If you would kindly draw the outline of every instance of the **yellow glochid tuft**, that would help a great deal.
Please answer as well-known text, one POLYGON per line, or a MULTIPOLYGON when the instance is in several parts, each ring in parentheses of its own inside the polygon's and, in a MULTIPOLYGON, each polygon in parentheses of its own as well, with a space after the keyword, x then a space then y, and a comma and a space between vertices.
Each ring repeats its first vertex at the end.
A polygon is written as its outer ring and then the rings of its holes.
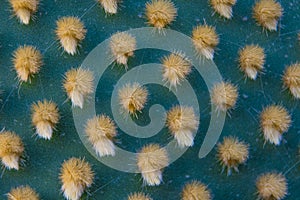
POLYGON ((291 117, 288 112, 284 107, 277 105, 272 105, 263 109, 263 110, 260 115, 260 125, 263 132, 264 137, 265 141, 268 141, 273 144, 278 145, 279 145, 282 139, 282 133, 287 132, 290 126, 291 122, 291 117))
POLYGON ((104 115, 100 115, 88 120, 85 128, 85 132, 87 136, 89 141, 93 146, 93 147, 96 152, 100 157, 107 156, 114 156, 115 154, 115 146, 112 140, 117 134, 116 127, 114 123, 109 117, 104 115))
POLYGON ((240 164, 244 164, 247 160, 249 156, 249 145, 244 143, 244 142, 239 141, 237 138, 233 137, 225 137, 223 141, 223 143, 219 143, 218 146, 218 159, 223 167, 223 168, 227 167, 227 175, 231 175, 231 171, 232 167, 237 173, 238 171, 238 167, 240 164))
POLYGON ((253 16, 259 25, 260 25, 264 28, 268 29, 270 31, 277 31, 277 27, 279 18, 282 16, 283 10, 279 2, 277 2, 274 0, 261 0, 257 2, 253 8, 253 16))
POLYGON ((211 101, 216 107, 217 112, 221 111, 225 112, 229 110, 230 109, 234 108, 235 105, 237 101, 238 96, 238 92, 237 87, 232 84, 228 82, 222 82, 215 84, 212 90, 211 95, 211 101))
POLYGON ((163 168, 169 165, 169 160, 167 151, 163 148, 162 148, 157 144, 151 144, 144 146, 141 150, 137 155, 137 165, 140 172, 141 172, 144 183, 150 186, 154 186, 160 184, 162 180, 162 168, 163 168))
POLYGON ((84 26, 84 25, 80 20, 79 18, 75 17, 63 17, 56 21, 57 28, 56 26, 56 34, 59 40, 61 45, 67 53, 72 55, 76 54, 77 48, 78 47, 80 42, 84 39, 87 31, 84 26))
POLYGON ((172 135, 174 136, 180 148, 186 147, 193 146, 194 142, 194 138, 199 125, 199 120, 196 116, 192 107, 174 106, 167 114, 167 121, 166 119, 167 126, 172 135))
POLYGON ((262 71, 264 67, 265 61, 265 56, 264 49, 257 45, 247 45, 239 51, 239 64, 240 70, 244 72, 246 75, 248 77, 253 80, 255 80, 257 77, 258 72, 262 71))
POLYGON ((127 200, 152 200, 152 198, 151 198, 147 195, 143 193, 139 192, 140 193, 136 193, 129 195, 127 200))
POLYGON ((256 182, 257 191, 259 199, 264 200, 280 200, 284 198, 287 194, 288 186, 286 179, 281 173, 265 173, 258 178, 256 182))
POLYGON ((206 58, 212 60, 214 56, 214 49, 219 43, 219 37, 216 32, 215 27, 210 26, 205 24, 206 25, 200 25, 194 28, 192 32, 192 40, 194 47, 196 51, 199 55, 203 55, 206 58))
POLYGON ((86 189, 92 185, 94 178, 94 173, 91 168, 90 164, 83 159, 75 158, 73 157, 63 163, 61 169, 60 179, 62 183, 62 185, 61 189, 65 198, 69 200, 79 200, 83 193, 85 189, 86 189))
POLYGON ((191 72, 191 62, 186 58, 184 54, 178 53, 173 53, 168 56, 163 57, 162 61, 163 69, 162 73, 164 81, 169 84, 170 88, 173 87, 177 87, 183 79, 185 79, 187 75, 191 72))
POLYGON ((129 83, 127 84, 126 84, 118 91, 119 99, 121 105, 124 110, 130 114, 136 115, 136 112, 141 112, 141 111, 144 107, 147 101, 148 93, 147 89, 139 84, 140 83, 135 83, 131 84, 129 83))
POLYGON ((291 65, 286 68, 283 77, 283 82, 285 87, 288 88, 291 93, 295 98, 300 99, 300 63, 296 63, 291 65))
POLYGON ((92 72, 87 69, 84 69, 80 67, 76 69, 74 68, 70 70, 65 73, 64 81, 63 85, 67 94, 69 99, 71 99, 72 103, 72 106, 79 106, 82 110, 84 102, 84 98, 88 97, 92 92, 93 94, 94 84, 93 85, 94 77, 92 73, 92 72))
POLYGON ((37 11, 39 3, 39 0, 9 0, 10 3, 14 13, 19 19, 22 24, 29 24, 31 18, 33 14, 35 14, 37 11))
POLYGON ((160 30, 170 24, 174 21, 177 15, 177 10, 174 5, 170 0, 152 0, 151 2, 147 2, 146 5, 146 9, 145 14, 148 20, 148 24, 149 24, 160 30))
POLYGON ((211 200, 212 198, 212 197, 211 193, 206 185, 198 181, 193 181, 191 182, 186 184, 183 189, 181 195, 181 200, 211 200))
POLYGON ((40 199, 38 194, 37 194, 35 190, 34 190, 29 186, 20 186, 15 188, 14 188, 7 194, 8 200, 38 200, 40 199))
POLYGON ((54 130, 58 122, 60 117, 57 105, 54 102, 45 100, 43 102, 41 101, 37 101, 39 102, 33 104, 32 107, 32 123, 35 127, 36 131, 36 133, 39 137, 50 140, 52 136, 53 132, 53 128, 54 130))
POLYGON ((13 132, 9 131, 4 131, 0 132, 0 157, 3 165, 8 169, 14 169, 19 170, 19 166, 20 158, 23 155, 24 151, 24 145, 21 139, 18 135, 13 132))
POLYGON ((116 14, 118 9, 118 4, 119 0, 98 0, 98 1, 101 5, 103 8, 105 12, 105 13, 110 14, 116 14))
POLYGON ((112 36, 110 42, 110 48, 113 56, 117 63, 120 64, 125 65, 126 70, 127 68, 127 66, 128 58, 133 56, 134 55, 134 51, 136 48, 136 39, 131 35, 127 33, 121 32, 119 33, 117 33, 112 36))
POLYGON ((235 5, 237 0, 210 0, 210 3, 215 11, 223 17, 227 18, 228 19, 232 18, 232 6, 234 6, 235 5))
POLYGON ((21 81, 28 82, 28 78, 30 82, 30 77, 36 74, 40 71, 41 66, 43 65, 42 56, 42 55, 39 50, 32 46, 23 45, 25 46, 20 46, 15 52, 14 50, 13 57, 14 69, 16 70, 18 79, 21 81))

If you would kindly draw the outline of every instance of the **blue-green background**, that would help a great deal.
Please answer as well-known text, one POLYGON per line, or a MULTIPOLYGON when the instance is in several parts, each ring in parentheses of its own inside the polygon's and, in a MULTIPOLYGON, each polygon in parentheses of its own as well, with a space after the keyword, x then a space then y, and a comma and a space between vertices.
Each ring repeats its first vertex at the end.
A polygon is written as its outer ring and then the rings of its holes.
MULTIPOLYGON (((281 75, 285 66, 300 60, 300 45, 296 35, 300 28, 300 0, 281 0, 284 11, 284 15, 280 22, 280 30, 276 32, 264 32, 261 27, 257 26, 251 16, 254 0, 240 0, 233 9, 234 15, 233 20, 225 20, 213 13, 206 0, 173 0, 178 10, 178 18, 169 28, 191 35, 194 26, 205 23, 216 26, 221 39, 214 60, 224 78, 238 85, 240 96, 236 108, 227 120, 221 136, 234 135, 250 144, 250 158, 246 165, 240 167, 240 173, 235 173, 229 177, 221 173, 221 168, 217 161, 215 148, 206 158, 199 160, 197 155, 210 119, 208 92, 199 74, 194 72, 188 78, 195 90, 199 99, 201 112, 200 129, 195 139, 195 145, 191 148, 178 160, 165 169, 163 175, 164 183, 156 187, 143 186, 140 174, 128 174, 111 169, 103 165, 90 155, 81 143, 73 122, 70 102, 65 103, 66 96, 62 88, 63 74, 70 68, 79 66, 86 56, 94 47, 117 31, 146 26, 146 21, 143 14, 146 1, 124 0, 117 15, 107 17, 101 7, 93 0, 77 0, 59 1, 43 0, 34 20, 28 26, 22 25, 13 16, 8 1, 0 1, 0 87, 3 91, 0 104, 0 128, 14 131, 21 136, 26 146, 26 165, 19 171, 5 171, 0 181, 0 199, 6 199, 5 195, 12 187, 28 184, 37 190, 44 200, 63 199, 60 189, 59 173, 62 162, 72 156, 83 157, 91 163, 96 174, 95 184, 89 190, 90 195, 85 195, 82 199, 103 199, 108 200, 125 199, 129 193, 139 191, 148 192, 155 200, 171 199, 180 199, 180 193, 184 184, 188 181, 196 179, 208 184, 215 199, 256 199, 255 183, 257 176, 264 172, 275 171, 285 173, 289 186, 289 194, 286 199, 295 200, 300 199, 300 167, 296 164, 299 159, 298 155, 300 114, 298 101, 293 99, 289 93, 282 88, 281 75), (263 107, 273 103, 283 104, 292 115, 293 123, 280 146, 265 144, 259 130, 258 114, 263 107), (62 117, 53 138, 49 141, 35 138, 31 124, 30 107, 33 102, 44 98, 53 100, 58 104, 62 117), (70 57, 60 49, 54 33, 56 20, 60 17, 70 15, 81 17, 88 31, 86 37, 82 43, 79 54, 70 57), (23 83, 19 88, 11 59, 13 50, 24 44, 36 46, 43 54, 45 63, 38 75, 32 80, 31 84, 23 83), (238 49, 247 44, 259 44, 264 47, 267 55, 264 73, 255 81, 245 80, 243 74, 238 70, 237 55, 238 49)), ((125 71, 109 67, 97 88, 97 112, 111 114, 109 99, 115 83, 125 71)), ((170 136, 164 128, 156 137, 144 140, 131 137, 119 130, 118 146, 136 152, 144 143, 157 142, 163 145, 170 141, 170 136)), ((167 109, 175 103, 177 99, 165 88, 153 85, 148 87, 151 94, 148 106, 154 103, 161 102, 167 109)), ((144 63, 157 62, 167 53, 155 50, 140 50, 129 62, 130 68, 144 63)), ((148 123, 147 110, 138 123, 148 123)))

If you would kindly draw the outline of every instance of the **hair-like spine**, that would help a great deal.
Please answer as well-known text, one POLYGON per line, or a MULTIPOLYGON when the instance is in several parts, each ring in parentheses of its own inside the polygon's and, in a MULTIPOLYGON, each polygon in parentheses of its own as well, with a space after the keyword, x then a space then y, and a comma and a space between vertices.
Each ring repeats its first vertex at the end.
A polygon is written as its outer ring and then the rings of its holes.
POLYGON ((32 107, 32 123, 35 127, 37 135, 42 138, 50 140, 51 138, 53 133, 53 129, 55 129, 56 125, 58 122, 60 117, 57 105, 54 102, 45 100, 43 102, 41 101, 37 101, 39 102, 33 104, 32 107))
POLYGON ((145 146, 141 149, 141 150, 137 155, 137 164, 138 168, 142 175, 144 181, 147 185, 152 186, 158 185, 161 183, 162 179, 162 169, 167 166, 169 165, 169 160, 167 151, 163 148, 162 148, 157 144, 149 144, 145 146))
POLYGON ((168 129, 175 138, 177 141, 178 145, 182 148, 188 146, 192 146, 194 143, 195 132, 197 131, 199 124, 199 120, 196 116, 192 107, 174 106, 167 114, 167 121, 166 119, 168 129))
POLYGON ((186 184, 183 189, 181 195, 181 200, 211 200, 212 198, 211 192, 210 191, 206 185, 198 181, 191 181, 191 182, 186 184))
POLYGON ((238 92, 237 87, 232 84, 228 82, 222 82, 215 84, 212 90, 211 95, 211 102, 216 106, 216 110, 225 112, 229 110, 230 109, 234 108, 235 105, 237 101, 238 96, 238 92))
POLYGON ((91 168, 90 164, 83 159, 75 158, 73 157, 63 163, 61 169, 60 179, 62 183, 62 185, 61 189, 64 194, 64 197, 69 200, 79 200, 83 193, 85 189, 86 189, 92 185, 94 178, 94 173, 91 168))
POLYGON ((275 1, 276 0, 261 0, 257 2, 253 8, 253 16, 259 25, 271 31, 276 31, 277 29, 278 21, 280 17, 281 17, 283 12, 283 8, 281 7, 280 3, 275 1))
POLYGON ((147 2, 146 5, 146 9, 145 14, 148 20, 148 24, 149 24, 155 27, 159 30, 160 30, 170 24, 174 21, 177 15, 177 10, 173 3, 169 0, 152 0, 151 2, 147 2))
POLYGON ((114 156, 115 154, 115 146, 112 140, 117 134, 116 127, 114 123, 108 116, 104 115, 99 115, 101 116, 96 116, 91 119, 88 120, 85 128, 85 132, 88 137, 89 142, 93 145, 93 147, 96 152, 100 157, 105 156, 114 156))
POLYGON ((72 55, 76 54, 77 48, 78 47, 80 42, 84 39, 87 31, 84 26, 84 25, 80 20, 79 18, 75 17, 63 17, 56 21, 57 28, 56 26, 56 34, 59 40, 61 45, 67 53, 72 55))
POLYGON ((300 63, 296 63, 287 67, 284 72, 283 79, 282 77, 283 81, 285 87, 288 88, 291 93, 295 98, 300 99, 300 63))
POLYGON ((135 193, 131 194, 128 196, 128 200, 152 200, 152 198, 151 198, 147 195, 143 193, 139 192, 140 193, 135 193))
POLYGON ((287 132, 291 124, 291 117, 288 112, 284 107, 277 105, 272 105, 265 108, 264 108, 260 115, 260 124, 265 140, 268 141, 273 144, 278 145, 279 145, 282 139, 282 133, 287 132))
POLYGON ((212 60, 214 56, 214 49, 219 43, 219 37, 216 32, 215 27, 210 26, 205 24, 206 25, 200 25, 194 28, 192 32, 192 40, 194 47, 196 51, 199 55, 202 55, 208 59, 212 60))
POLYGON ((133 56, 134 55, 134 51, 136 48, 136 38, 129 34, 124 32, 119 32, 121 33, 117 33, 112 36, 110 42, 110 48, 113 56, 117 63, 120 64, 125 65, 126 70, 127 68, 127 66, 128 58, 133 56))
POLYGON ((2 164, 8 169, 14 169, 19 170, 19 166, 20 158, 23 155, 24 151, 24 145, 21 139, 18 135, 13 132, 9 131, 3 131, 1 132, 0 133, 0 157, 2 161, 2 164))
POLYGON ((210 0, 210 3, 214 10, 222 16, 228 19, 231 19, 232 17, 232 8, 236 3, 237 0, 210 0))
POLYGON ((69 99, 71 99, 72 103, 72 106, 79 106, 82 110, 84 103, 84 98, 85 98, 93 92, 94 86, 94 82, 93 84, 94 78, 92 72, 87 69, 84 69, 80 67, 76 69, 74 68, 70 70, 65 73, 64 81, 63 85, 67 94, 69 99))
POLYGON ((14 188, 7 194, 8 200, 38 200, 40 199, 38 193, 29 186, 27 185, 25 186, 21 186, 14 188))
POLYGON ((191 63, 186 57, 184 54, 177 52, 179 53, 173 53, 168 56, 163 57, 162 61, 163 69, 163 73, 162 71, 163 76, 163 80, 167 82, 170 86, 171 87, 177 87, 183 79, 185 79, 187 75, 191 72, 191 63))
POLYGON ((147 89, 139 84, 139 83, 134 82, 136 83, 130 84, 131 83, 126 84, 118 91, 119 99, 121 105, 123 109, 127 112, 132 115, 132 114, 135 115, 137 111, 138 112, 142 112, 141 111, 144 107, 147 101, 148 93, 147 89))
POLYGON ((249 145, 244 143, 244 142, 239 141, 237 138, 233 137, 225 137, 223 141, 223 142, 218 144, 218 159, 223 167, 223 168, 227 167, 227 175, 231 175, 231 171, 232 167, 237 173, 238 171, 238 167, 240 164, 244 164, 247 160, 249 156, 249 145))
POLYGON ((37 11, 39 3, 39 0, 9 0, 14 13, 19 19, 22 24, 29 24, 30 20, 31 19, 33 14, 37 11))
POLYGON ((272 172, 274 173, 266 173, 259 176, 256 182, 257 191, 259 199, 264 200, 280 200, 284 198, 287 194, 288 186, 287 181, 284 175, 280 173, 276 173, 272 172))
POLYGON ((118 1, 120 0, 98 0, 99 4, 100 3, 103 8, 105 12, 105 13, 110 14, 116 14, 118 9, 118 1))
POLYGON ((21 81, 27 82, 29 78, 29 82, 30 81, 30 77, 36 74, 40 71, 41 66, 43 65, 42 56, 42 55, 39 50, 32 46, 24 45, 25 46, 20 46, 15 52, 14 50, 13 57, 14 69, 16 70, 18 79, 21 81))
POLYGON ((265 56, 264 49, 257 45, 248 45, 239 50, 239 64, 240 70, 244 72, 248 78, 255 80, 257 77, 258 72, 262 71, 264 67, 265 61, 265 56))

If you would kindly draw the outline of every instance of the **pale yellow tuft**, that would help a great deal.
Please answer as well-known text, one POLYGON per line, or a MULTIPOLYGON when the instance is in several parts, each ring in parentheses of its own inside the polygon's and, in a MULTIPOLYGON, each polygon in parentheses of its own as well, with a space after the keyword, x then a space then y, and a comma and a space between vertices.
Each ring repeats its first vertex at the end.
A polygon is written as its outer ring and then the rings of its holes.
POLYGON ((36 12, 38 8, 39 0, 9 0, 14 13, 19 19, 22 24, 29 24, 31 16, 36 12))
POLYGON ((244 143, 244 142, 239 141, 237 138, 233 137, 225 137, 222 143, 218 144, 218 158, 220 162, 223 167, 227 167, 227 175, 231 175, 231 171, 232 167, 237 173, 238 171, 238 167, 240 164, 244 164, 247 160, 249 156, 249 145, 244 143))
POLYGON ((277 29, 278 21, 281 16, 282 16, 283 10, 280 4, 274 0, 261 0, 257 2, 253 8, 253 16, 259 25, 271 31, 276 31, 277 29))
POLYGON ((117 63, 125 65, 126 70, 127 68, 127 66, 128 58, 133 56, 135 54, 133 53, 136 48, 136 42, 135 38, 131 35, 127 33, 121 32, 122 33, 117 33, 112 36, 110 42, 110 48, 113 56, 117 63))
POLYGON ((300 63, 296 63, 291 65, 286 68, 283 76, 283 80, 284 86, 288 88, 291 93, 295 98, 300 99, 300 63))
POLYGON ((291 122, 291 118, 289 114, 285 108, 281 106, 277 105, 272 105, 263 109, 263 110, 260 115, 260 124, 265 140, 268 141, 273 144, 278 145, 279 145, 282 139, 282 133, 287 132, 290 126, 291 122))
POLYGON ((88 120, 85 128, 85 132, 88 137, 89 142, 93 145, 93 147, 96 152, 100 157, 105 156, 114 156, 115 154, 115 146, 112 140, 117 135, 116 128, 115 124, 114 123, 109 117, 104 115, 100 115, 88 120))
POLYGON ((136 114, 136 112, 141 112, 145 105, 147 100, 148 92, 146 88, 142 86, 138 83, 135 83, 131 84, 129 83, 125 85, 118 91, 119 99, 120 103, 123 109, 130 114, 136 114))
POLYGON ((210 4, 211 4, 214 10, 222 16, 228 19, 232 18, 232 6, 234 6, 235 5, 237 0, 210 0, 210 4))
POLYGON ((133 194, 132 194, 128 196, 128 200, 152 200, 152 198, 151 198, 147 195, 143 193, 135 193, 133 194))
POLYGON ((105 13, 110 14, 116 14, 118 9, 118 0, 98 0, 98 1, 101 5, 105 11, 105 13))
POLYGON ((85 189, 86 189, 92 185, 94 178, 94 174, 91 168, 90 164, 83 159, 75 158, 73 157, 63 163, 61 169, 60 179, 62 183, 62 185, 61 189, 64 194, 64 197, 69 200, 79 200, 83 193, 85 189))
POLYGON ((57 105, 54 102, 45 100, 43 102, 39 101, 38 102, 33 104, 32 107, 32 124, 35 126, 37 135, 42 138, 50 140, 52 136, 53 132, 53 128, 54 130, 58 122, 60 117, 57 105))
POLYGON ((207 187, 207 186, 202 183, 198 181, 193 181, 185 185, 181 194, 181 200, 211 200, 212 198, 212 197, 211 193, 207 187))
POLYGON ((174 5, 170 0, 152 0, 151 2, 147 2, 146 5, 146 9, 145 13, 148 20, 148 24, 149 24, 159 29, 159 30, 163 28, 172 23, 175 19, 177 15, 177 10, 174 5))
POLYGON ((178 53, 173 53, 168 56, 166 56, 162 59, 163 71, 163 80, 167 82, 170 86, 170 87, 174 87, 176 88, 178 84, 179 85, 181 81, 183 81, 186 77, 191 71, 191 64, 189 60, 182 54, 178 53))
POLYGON ((265 62, 265 56, 264 49, 257 45, 247 45, 239 51, 239 62, 240 70, 244 72, 246 75, 248 77, 253 80, 255 80, 257 77, 258 72, 263 70, 265 62))
POLYGON ((283 174, 277 173, 267 173, 262 175, 257 179, 256 183, 257 191, 259 199, 264 200, 280 200, 284 198, 287 194, 288 186, 286 179, 283 174))
POLYGON ((215 84, 212 90, 211 95, 211 102, 216 106, 216 110, 225 112, 229 110, 230 109, 234 108, 235 105, 238 97, 238 94, 237 87, 227 82, 222 82, 215 84))
POLYGON ((19 170, 19 166, 20 158, 23 155, 24 151, 24 145, 21 139, 18 135, 13 132, 9 131, 2 131, 4 132, 0 132, 0 157, 2 161, 2 164, 8 169, 14 169, 19 170))
POLYGON ((85 98, 92 93, 93 93, 94 85, 93 86, 94 77, 91 71, 78 67, 80 68, 68 70, 65 74, 64 81, 63 85, 67 94, 69 99, 71 99, 72 103, 72 106, 79 106, 82 110, 84 102, 84 98, 85 98))
POLYGON ((42 58, 42 54, 35 47, 31 46, 23 45, 25 46, 20 46, 15 52, 14 50, 13 57, 14 69, 16 70, 18 79, 21 81, 27 82, 29 78, 29 82, 30 81, 30 77, 38 73, 43 63, 42 58))
POLYGON ((87 31, 86 30, 83 23, 81 22, 79 18, 75 17, 63 17, 56 21, 57 28, 56 26, 56 34, 59 40, 61 45, 67 53, 72 55, 76 54, 77 48, 79 44, 85 37, 87 31))
POLYGON ((210 26, 206 25, 200 25, 196 27, 195 27, 192 32, 192 40, 194 47, 199 55, 202 55, 208 59, 212 60, 214 56, 214 49, 219 43, 219 37, 216 32, 215 27, 210 26))
POLYGON ((38 200, 40 199, 38 194, 37 194, 35 190, 28 186, 20 186, 18 187, 13 189, 7 194, 8 200, 38 200))
POLYGON ((151 144, 144 146, 137 156, 137 162, 138 168, 142 175, 144 181, 147 185, 152 186, 158 185, 161 183, 162 179, 162 168, 163 168, 169 165, 169 160, 167 152, 164 148, 162 148, 157 144, 151 144))
POLYGON ((178 144, 180 148, 186 147, 193 146, 194 142, 194 138, 199 125, 199 120, 196 116, 192 107, 190 107, 174 106, 167 114, 167 121, 166 119, 167 126, 172 135, 174 136, 177 141, 178 144))

